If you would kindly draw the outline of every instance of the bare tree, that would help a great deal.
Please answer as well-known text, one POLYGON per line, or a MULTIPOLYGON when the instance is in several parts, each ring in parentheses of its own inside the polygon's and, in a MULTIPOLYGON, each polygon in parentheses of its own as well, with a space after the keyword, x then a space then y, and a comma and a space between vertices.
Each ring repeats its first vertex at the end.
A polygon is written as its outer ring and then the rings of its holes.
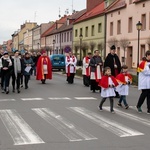
POLYGON ((81 48, 83 52, 83 57, 86 56, 86 51, 88 50, 89 46, 87 42, 83 42, 81 46, 81 48))
POLYGON ((127 47, 128 47, 130 43, 129 44, 129 39, 125 37, 123 38, 121 38, 119 42, 119 45, 123 48, 124 52, 124 62, 123 60, 124 64, 126 63, 125 59, 126 61, 125 56, 125 51, 127 47))
POLYGON ((112 37, 114 38, 110 38, 107 42, 108 43, 108 47, 112 47, 110 46, 115 45, 117 48, 118 44, 118 41, 116 37, 112 37))
POLYGON ((97 49, 100 50, 101 58, 102 56, 102 52, 104 49, 104 41, 103 43, 102 41, 97 44, 97 49))
POLYGON ((51 56, 51 54, 52 48, 48 46, 45 46, 45 50, 47 51, 47 56, 49 53, 49 51, 51 56))
POLYGON ((89 45, 90 49, 92 54, 93 54, 93 52, 96 46, 96 43, 92 41, 89 43, 89 45))
POLYGON ((150 49, 150 35, 146 41, 146 45, 147 43, 150 49))
POLYGON ((80 44, 78 42, 74 44, 75 55, 77 58, 78 52, 79 47, 80 49, 80 44))

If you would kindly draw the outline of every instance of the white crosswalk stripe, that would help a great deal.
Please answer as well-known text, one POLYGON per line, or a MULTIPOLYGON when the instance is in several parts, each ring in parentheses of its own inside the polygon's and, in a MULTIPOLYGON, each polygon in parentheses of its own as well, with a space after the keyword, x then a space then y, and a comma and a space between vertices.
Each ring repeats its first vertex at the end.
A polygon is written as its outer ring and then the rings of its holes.
POLYGON ((108 130, 117 135, 121 137, 136 136, 140 135, 144 135, 144 133, 142 133, 138 131, 137 131, 125 126, 124 125, 114 121, 102 116, 102 115, 95 113, 83 107, 70 107, 69 109, 85 117, 94 123, 102 127, 107 130, 108 130))
POLYGON ((17 112, 16 110, 0 110, 0 115, 1 119, 3 122, 5 126, 12 138, 14 142, 14 145, 18 145, 35 144, 44 143, 44 142, 33 130, 23 119, 17 112))
POLYGON ((17 101, 14 99, 0 99, 0 101, 17 101))
POLYGON ((97 98, 91 97, 74 97, 75 99, 80 100, 97 100, 97 98))
POLYGON ((47 99, 54 100, 71 100, 71 98, 65 97, 50 97, 47 99))
POLYGON ((36 100, 34 101, 45 100, 42 98, 21 98, 21 100, 26 101, 31 101, 36 100))
POLYGON ((58 130, 65 136, 70 140, 68 141, 78 141, 89 140, 93 140, 97 139, 97 138, 87 132, 83 130, 71 123, 66 119, 64 118, 60 115, 59 115, 47 108, 34 108, 36 109, 32 109, 32 110, 45 120, 54 127, 58 130))
MULTIPOLYGON (((135 120, 135 121, 143 124, 150 127, 150 121, 146 119, 140 117, 136 115, 131 114, 126 112, 121 111, 118 109, 114 109, 117 114, 118 115, 119 115, 126 118, 131 120, 135 120)), ((108 107, 103 107, 103 109, 108 111, 111 109, 108 107)))

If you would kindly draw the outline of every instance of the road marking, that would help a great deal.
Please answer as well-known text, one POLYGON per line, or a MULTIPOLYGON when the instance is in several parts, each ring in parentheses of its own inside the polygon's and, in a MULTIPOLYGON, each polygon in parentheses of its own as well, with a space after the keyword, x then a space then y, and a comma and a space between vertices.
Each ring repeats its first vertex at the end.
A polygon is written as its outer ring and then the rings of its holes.
POLYGON ((91 97, 74 97, 75 99, 80 100, 97 100, 97 98, 91 97))
POLYGON ((54 100, 72 100, 70 98, 66 97, 50 97, 47 99, 54 100))
POLYGON ((72 112, 73 111, 85 117, 94 123, 115 134, 119 136, 120 137, 136 136, 140 135, 144 135, 144 134, 138 131, 132 129, 114 121, 102 116, 103 115, 98 114, 86 109, 87 108, 81 107, 71 107, 69 108, 72 112))
POLYGON ((0 101, 17 101, 14 99, 0 99, 0 101))
POLYGON ((11 136, 14 142, 14 145, 19 145, 34 144, 45 143, 32 129, 23 119, 16 111, 17 110, 0 110, 0 116, 3 122, 3 123, 11 136))
POLYGON ((25 101, 29 101, 32 100, 30 101, 34 100, 38 100, 36 101, 41 100, 45 100, 42 98, 21 98, 21 100, 25 101))
POLYGON ((34 108, 36 109, 32 109, 32 110, 46 121, 58 130, 65 136, 70 140, 68 141, 78 141, 89 140, 93 140, 97 139, 97 138, 85 131, 77 127, 66 119, 64 118, 60 115, 59 115, 47 108, 34 108))
MULTIPOLYGON (((117 115, 125 117, 129 119, 134 120, 137 122, 139 122, 147 126, 150 126, 150 121, 146 119, 142 118, 132 114, 118 110, 119 109, 114 109, 117 114, 117 115)), ((102 108, 109 111, 110 108, 108 107, 104 107, 102 108)))

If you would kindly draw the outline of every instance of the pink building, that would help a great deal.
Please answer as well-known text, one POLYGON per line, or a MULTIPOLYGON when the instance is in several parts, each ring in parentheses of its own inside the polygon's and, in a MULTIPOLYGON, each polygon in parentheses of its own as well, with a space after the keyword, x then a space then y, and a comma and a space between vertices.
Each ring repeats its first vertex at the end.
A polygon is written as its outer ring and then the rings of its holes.
POLYGON ((117 50, 117 54, 119 55, 121 61, 123 62, 123 58, 125 57, 125 62, 129 67, 130 68, 136 68, 138 63, 144 55, 146 50, 150 49, 150 11, 149 7, 150 5, 150 1, 148 0, 117 0, 111 4, 107 9, 107 14, 106 37, 107 46, 106 47, 106 54, 109 53, 109 49, 110 43, 116 43, 117 50), (136 27, 136 24, 140 21, 142 24, 142 28, 139 32, 140 33, 139 40, 139 50, 138 48, 138 31, 136 27), (127 47, 124 52, 124 48, 121 46, 120 42, 122 38, 123 39, 127 42, 128 42, 127 47), (138 58, 138 50, 139 52, 139 61, 138 58))

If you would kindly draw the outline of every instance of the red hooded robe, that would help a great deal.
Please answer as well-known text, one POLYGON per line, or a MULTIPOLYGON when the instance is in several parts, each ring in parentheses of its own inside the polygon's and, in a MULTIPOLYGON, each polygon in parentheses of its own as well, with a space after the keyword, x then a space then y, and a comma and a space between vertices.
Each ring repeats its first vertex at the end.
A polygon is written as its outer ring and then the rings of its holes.
POLYGON ((43 63, 44 57, 45 57, 45 58, 47 62, 47 68, 48 74, 46 74, 46 79, 53 79, 52 78, 52 67, 51 62, 49 57, 47 56, 40 56, 37 63, 37 74, 36 79, 39 80, 45 79, 44 76, 43 67, 43 63))

